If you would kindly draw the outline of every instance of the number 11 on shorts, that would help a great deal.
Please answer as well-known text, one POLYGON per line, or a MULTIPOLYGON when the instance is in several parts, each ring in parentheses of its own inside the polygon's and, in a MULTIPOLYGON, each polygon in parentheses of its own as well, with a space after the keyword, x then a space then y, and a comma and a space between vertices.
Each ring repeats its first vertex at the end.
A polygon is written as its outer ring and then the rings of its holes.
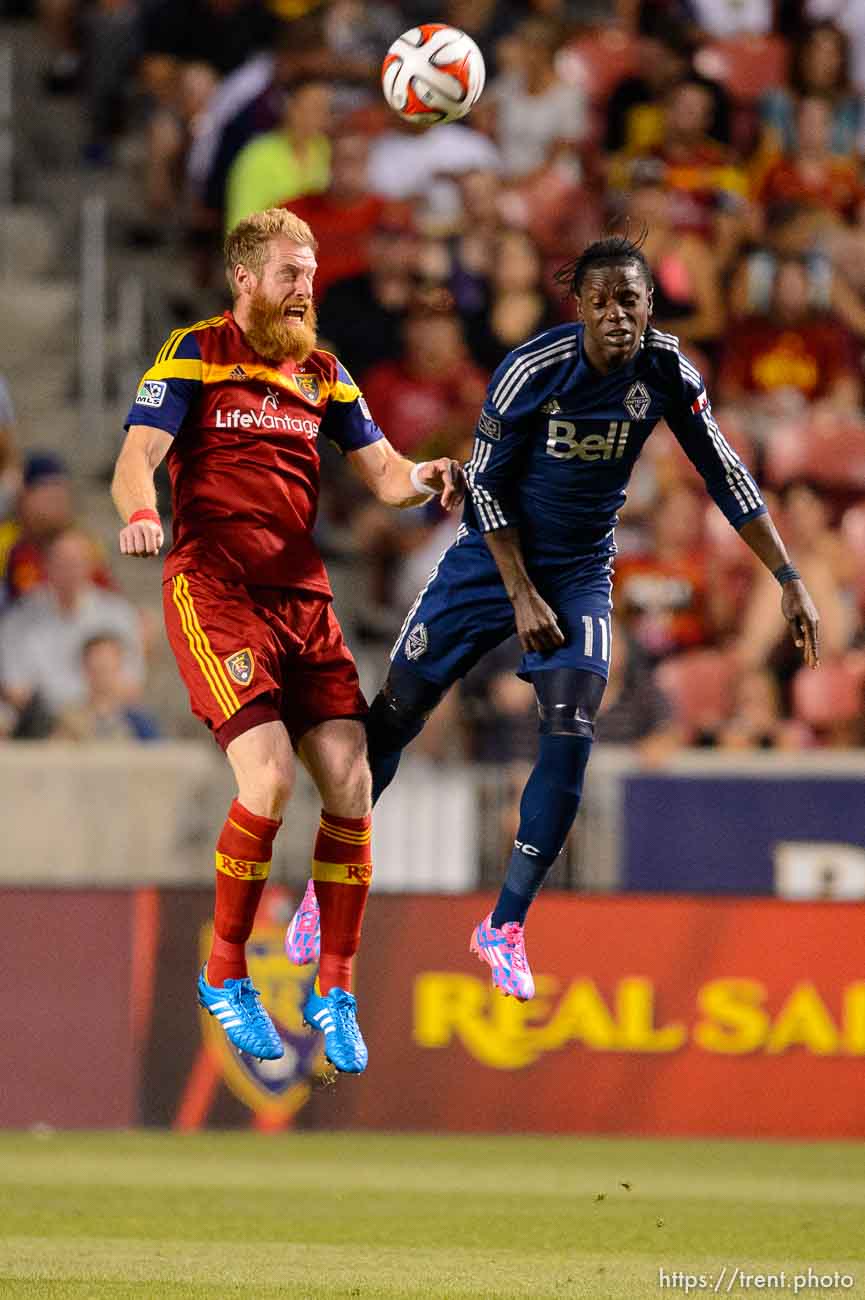
POLYGON ((610 662, 611 636, 608 616, 601 616, 583 615, 582 620, 584 631, 584 656, 590 659, 599 657, 606 663, 610 662), (596 630, 598 639, 598 653, 595 652, 596 636, 596 630))

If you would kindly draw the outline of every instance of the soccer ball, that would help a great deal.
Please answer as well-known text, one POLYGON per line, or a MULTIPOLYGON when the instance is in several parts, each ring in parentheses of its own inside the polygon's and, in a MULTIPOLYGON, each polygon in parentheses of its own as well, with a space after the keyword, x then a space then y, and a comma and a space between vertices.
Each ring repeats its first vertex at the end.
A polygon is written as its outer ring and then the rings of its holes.
POLYGON ((485 67, 483 57, 476 43, 462 30, 442 24, 432 23, 419 25, 398 37, 390 47, 382 66, 383 93, 390 107, 405 121, 420 126, 452 121, 464 117, 479 99, 485 85, 485 67))

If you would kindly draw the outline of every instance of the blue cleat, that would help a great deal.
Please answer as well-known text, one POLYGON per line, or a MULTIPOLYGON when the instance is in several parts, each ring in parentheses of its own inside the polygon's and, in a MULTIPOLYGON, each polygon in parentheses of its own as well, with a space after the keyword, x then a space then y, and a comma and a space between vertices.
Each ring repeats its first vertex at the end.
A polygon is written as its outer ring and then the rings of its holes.
POLYGON ((303 1010, 304 1021, 313 1029, 323 1032, 325 1056, 338 1071, 349 1073, 362 1073, 368 1064, 368 1053, 357 1022, 357 1003, 353 995, 338 987, 332 988, 327 996, 320 995, 313 984, 303 1010))
POLYGON ((284 1045, 269 1016, 261 1004, 259 993, 249 977, 238 979, 226 979, 223 988, 213 987, 206 981, 206 965, 202 968, 198 981, 198 1000, 200 1005, 220 1023, 230 1041, 238 1048, 262 1060, 275 1060, 284 1056, 284 1045))

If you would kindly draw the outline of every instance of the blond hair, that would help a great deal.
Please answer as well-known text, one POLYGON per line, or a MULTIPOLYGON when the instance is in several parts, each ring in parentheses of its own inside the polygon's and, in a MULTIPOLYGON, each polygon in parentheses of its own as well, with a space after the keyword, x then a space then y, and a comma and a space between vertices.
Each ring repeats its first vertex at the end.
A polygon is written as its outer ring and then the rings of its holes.
POLYGON ((233 295, 237 294, 234 271, 238 265, 243 265, 256 275, 260 275, 267 259, 267 247, 272 238, 284 235, 299 245, 307 245, 315 252, 317 248, 317 242, 309 225, 289 210, 279 207, 253 213, 239 222, 229 233, 224 243, 224 259, 227 278, 233 295))

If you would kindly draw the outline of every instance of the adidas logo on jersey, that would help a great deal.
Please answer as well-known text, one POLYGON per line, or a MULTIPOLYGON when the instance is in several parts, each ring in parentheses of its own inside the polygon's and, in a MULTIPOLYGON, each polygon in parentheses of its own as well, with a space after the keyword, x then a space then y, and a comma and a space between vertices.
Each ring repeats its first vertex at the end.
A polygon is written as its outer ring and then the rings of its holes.
POLYGON ((248 377, 244 369, 241 365, 236 365, 229 375, 229 380, 240 381, 246 380, 248 377))
POLYGON ((540 408, 542 413, 552 415, 560 413, 562 409, 556 398, 552 398, 542 404, 540 408))

